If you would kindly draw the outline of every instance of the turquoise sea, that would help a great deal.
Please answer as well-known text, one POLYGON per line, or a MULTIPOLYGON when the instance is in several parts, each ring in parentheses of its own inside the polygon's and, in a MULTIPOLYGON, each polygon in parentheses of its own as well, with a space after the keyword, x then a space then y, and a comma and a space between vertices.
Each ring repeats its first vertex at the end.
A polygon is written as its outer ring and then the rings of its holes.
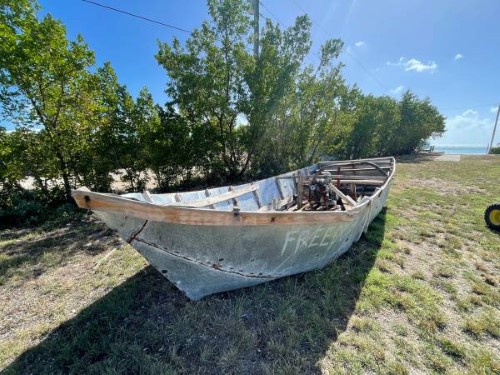
POLYGON ((467 146, 459 145, 455 146, 449 145, 434 145, 434 152, 442 152, 446 154, 457 154, 480 155, 485 155, 487 151, 487 145, 483 146, 467 146))

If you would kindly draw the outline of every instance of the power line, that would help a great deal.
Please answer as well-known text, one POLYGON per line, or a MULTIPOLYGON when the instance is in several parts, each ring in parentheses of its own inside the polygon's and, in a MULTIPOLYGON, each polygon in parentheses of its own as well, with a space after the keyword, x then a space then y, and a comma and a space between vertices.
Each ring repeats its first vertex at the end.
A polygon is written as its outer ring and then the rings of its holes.
MULTIPOLYGON (((191 31, 175 26, 164 23, 160 21, 153 20, 146 17, 130 13, 130 12, 125 11, 111 7, 106 5, 100 4, 90 0, 83 0, 81 1, 85 2, 101 7, 115 11, 121 13, 135 17, 144 20, 161 25, 166 27, 175 29, 183 32, 190 33, 191 33, 191 31)), ((247 49, 246 48, 247 52, 253 52, 247 49)))
MULTIPOLYGON (((390 91, 391 90, 374 75, 356 58, 354 56, 347 48, 345 51, 362 69, 386 91, 390 91)), ((441 111, 457 110, 472 109, 477 109, 490 108, 495 106, 493 105, 481 105, 479 106, 475 106, 456 108, 446 108, 444 109, 440 108, 441 111)), ((317 27, 327 36, 330 37, 327 31, 320 23, 316 23, 317 27)), ((307 11, 303 7, 298 4, 296 0, 292 0, 294 4, 298 9, 307 14, 307 11)))
POLYGON ((386 91, 390 91, 390 90, 386 85, 382 83, 382 81, 378 79, 375 75, 371 74, 371 73, 360 61, 355 58, 353 54, 350 53, 348 49, 345 50, 345 51, 366 73, 374 80, 386 91))
POLYGON ((280 22, 278 18, 270 11, 268 7, 264 5, 262 1, 259 1, 259 3, 271 16, 272 17, 279 23, 282 23, 280 24, 285 25, 281 22, 280 22))
POLYGON ((153 23, 158 24, 162 26, 180 31, 187 33, 191 33, 191 31, 172 25, 159 21, 155 20, 139 15, 131 13, 130 12, 119 9, 109 6, 102 4, 89 0, 81 0, 84 2, 88 3, 107 9, 120 13, 128 15, 137 18, 153 23))
MULTIPOLYGON (((376 82, 385 90, 383 91, 390 91, 390 89, 379 79, 369 71, 369 69, 364 66, 357 58, 355 58, 353 54, 346 48, 345 51, 359 67, 376 82)), ((315 23, 315 24, 326 36, 330 38, 331 37, 328 31, 319 23, 315 23)), ((307 15, 307 11, 303 8, 294 0, 293 1, 294 5, 301 11, 305 12, 307 15)), ((310 15, 311 19, 312 21, 312 18, 310 15)))
POLYGON ((294 3, 297 8, 306 14, 308 14, 308 12, 294 0, 293 1, 294 3))

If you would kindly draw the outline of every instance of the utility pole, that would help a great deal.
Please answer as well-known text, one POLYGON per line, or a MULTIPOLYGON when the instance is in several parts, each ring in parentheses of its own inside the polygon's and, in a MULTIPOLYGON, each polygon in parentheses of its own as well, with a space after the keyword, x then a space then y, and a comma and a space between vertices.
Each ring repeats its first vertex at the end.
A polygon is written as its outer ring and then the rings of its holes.
POLYGON ((489 154, 493 145, 495 134, 498 123, 498 121, 500 113, 500 104, 499 104, 496 117, 495 123, 492 135, 491 140, 489 145, 487 154, 489 154))
POLYGON ((259 11, 259 0, 251 0, 252 2, 252 9, 254 17, 254 57, 257 59, 259 55, 259 21, 260 23, 259 16, 260 12, 259 11))

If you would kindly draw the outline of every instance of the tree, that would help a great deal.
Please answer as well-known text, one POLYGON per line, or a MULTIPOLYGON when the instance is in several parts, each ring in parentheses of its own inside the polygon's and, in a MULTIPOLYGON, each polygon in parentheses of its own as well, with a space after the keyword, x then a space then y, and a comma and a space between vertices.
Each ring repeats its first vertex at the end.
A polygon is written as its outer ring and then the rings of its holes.
POLYGON ((365 96, 360 93, 356 101, 354 120, 350 131, 346 136, 347 142, 345 150, 345 157, 351 159, 365 158, 369 157, 387 155, 387 147, 390 146, 387 142, 387 136, 399 122, 399 110, 397 101, 390 97, 384 96, 380 97, 376 97, 372 95, 365 96))
POLYGON ((122 146, 125 148, 121 155, 120 163, 126 172, 124 179, 130 183, 130 190, 144 190, 146 186, 148 178, 145 171, 147 164, 147 159, 145 139, 148 129, 155 128, 160 121, 158 111, 154 103, 151 93, 144 87, 140 92, 136 100, 132 105, 132 110, 130 118, 125 124, 123 142, 122 146))
POLYGON ((20 150, 19 143, 17 141, 14 133, 7 133, 5 127, 0 127, 0 188, 7 186, 17 185, 18 181, 24 178, 25 174, 25 167, 21 158, 17 156, 20 150))
POLYGON ((119 83, 118 78, 110 63, 106 62, 103 66, 98 69, 95 76, 97 86, 95 96, 97 103, 93 125, 92 139, 88 143, 93 152, 88 156, 92 156, 91 164, 97 176, 100 176, 100 180, 108 185, 102 186, 103 190, 109 190, 111 182, 109 173, 120 169, 126 170, 122 179, 129 184, 128 190, 142 189, 144 184, 139 183, 140 173, 137 169, 139 149, 139 141, 137 133, 137 125, 134 118, 136 110, 134 100, 125 86, 119 83))
POLYGON ((247 3, 239 0, 208 0, 210 20, 194 31, 183 46, 176 38, 171 44, 160 43, 156 58, 168 74, 167 92, 172 100, 163 107, 157 106, 146 87, 135 100, 120 82, 110 63, 94 70, 94 56, 80 35, 72 42, 67 40, 64 25, 49 15, 39 20, 36 14, 38 7, 34 0, 0 0, 0 98, 2 115, 18 128, 13 134, 0 131, 0 182, 17 181, 28 175, 32 176, 38 189, 49 198, 51 185, 61 185, 68 200, 72 186, 85 185, 94 190, 107 191, 111 189, 111 172, 121 170, 128 190, 143 190, 148 178, 146 171, 151 170, 161 191, 165 191, 175 184, 204 180, 205 185, 237 182, 250 177, 265 177, 309 164, 326 155, 338 158, 355 158, 411 152, 424 139, 444 131, 444 119, 428 99, 422 100, 407 91, 399 102, 389 97, 364 96, 356 86, 348 87, 342 76, 342 65, 336 62, 344 43, 337 39, 328 40, 321 47, 318 64, 306 64, 305 59, 311 51, 311 22, 307 16, 298 17, 291 27, 283 29, 267 19, 260 32, 260 55, 252 55, 253 24, 247 13, 247 3))
POLYGON ((240 140, 241 133, 238 128, 238 116, 241 112, 241 106, 244 99, 248 94, 243 78, 242 68, 250 57, 245 49, 250 28, 249 18, 245 15, 246 2, 231 0, 218 1, 210 0, 208 4, 211 22, 204 22, 200 30, 195 30, 187 41, 185 50, 175 38, 171 46, 165 43, 159 43, 159 51, 156 57, 159 63, 165 68, 170 79, 166 90, 172 99, 172 103, 186 120, 191 132, 200 132, 209 137, 201 144, 206 147, 207 165, 203 166, 207 171, 228 179, 233 179, 242 172, 240 162, 244 155, 240 140))
POLYGON ((64 26, 49 15, 38 21, 36 15, 37 7, 33 1, 24 0, 19 2, 3 0, 0 9, 1 26, 0 31, 0 80, 2 84, 2 94, 0 98, 4 107, 4 115, 20 126, 41 126, 43 130, 44 151, 48 159, 55 158, 62 178, 66 195, 69 200, 71 189, 70 161, 79 139, 78 129, 74 128, 74 107, 82 108, 86 107, 84 101, 90 97, 84 95, 89 74, 86 69, 94 64, 94 57, 80 35, 73 43, 67 40, 64 26))
POLYGON ((159 106, 154 107, 155 113, 151 112, 151 108, 152 101, 149 99, 149 112, 153 114, 146 119, 149 121, 143 121, 139 128, 139 132, 141 140, 143 157, 147 167, 153 172, 159 191, 165 192, 173 185, 189 180, 194 166, 203 158, 203 152, 204 147, 199 147, 201 141, 189 134, 185 118, 181 116, 170 106, 163 108, 159 106))
POLYGON ((211 20, 203 23, 201 29, 193 32, 183 48, 176 38, 171 45, 160 42, 157 60, 165 68, 170 79, 167 85, 167 92, 172 99, 171 105, 184 120, 192 137, 203 134, 202 141, 199 145, 204 151, 200 166, 208 174, 214 174, 226 181, 238 180, 250 169, 254 175, 261 176, 280 171, 294 163, 298 164, 315 158, 320 149, 320 142, 314 141, 313 137, 323 138, 322 130, 331 129, 335 121, 325 120, 338 104, 341 84, 340 67, 331 64, 340 52, 343 44, 338 40, 327 41, 322 49, 321 62, 316 69, 310 68, 304 69, 304 60, 311 48, 310 30, 311 22, 307 16, 298 17, 294 25, 284 30, 267 19, 261 32, 259 57, 251 55, 252 23, 248 17, 245 3, 237 0, 208 0, 208 6, 211 20), (316 110, 307 110, 312 100, 316 110), (306 124, 307 115, 313 122, 306 124), (302 99, 301 94, 306 94, 307 99, 302 99), (320 118, 324 120, 320 123, 315 122, 320 118))
POLYGON ((408 90, 403 95, 398 105, 400 114, 400 118, 399 122, 392 130, 389 134, 388 141, 391 147, 388 151, 396 155, 405 154, 413 152, 422 141, 432 136, 438 135, 443 133, 445 128, 444 122, 444 118, 435 107, 431 104, 429 98, 422 100, 408 90))
POLYGON ((249 93, 243 108, 248 124, 245 140, 246 148, 248 155, 247 164, 253 160, 252 165, 253 173, 259 175, 268 175, 281 170, 289 163, 288 133, 293 125, 289 120, 291 113, 290 107, 296 102, 298 77, 301 72, 305 56, 309 53, 311 47, 310 34, 311 22, 307 16, 297 17, 293 26, 283 31, 268 19, 261 33, 260 46, 260 55, 255 59, 249 59, 244 71, 249 93))

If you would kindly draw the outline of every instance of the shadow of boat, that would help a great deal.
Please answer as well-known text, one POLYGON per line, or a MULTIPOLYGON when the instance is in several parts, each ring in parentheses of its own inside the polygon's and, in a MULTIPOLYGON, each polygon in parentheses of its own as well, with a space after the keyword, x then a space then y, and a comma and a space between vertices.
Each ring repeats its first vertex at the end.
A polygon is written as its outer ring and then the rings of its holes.
POLYGON ((191 302, 151 266, 146 268, 48 334, 41 343, 23 353, 4 370, 4 374, 83 373, 157 373, 206 374, 234 373, 243 374, 276 373, 321 373, 317 365, 341 333, 345 330, 367 276, 373 266, 384 236, 386 209, 373 222, 368 233, 343 256, 322 270, 289 277, 251 288, 217 294, 196 302, 191 302))

